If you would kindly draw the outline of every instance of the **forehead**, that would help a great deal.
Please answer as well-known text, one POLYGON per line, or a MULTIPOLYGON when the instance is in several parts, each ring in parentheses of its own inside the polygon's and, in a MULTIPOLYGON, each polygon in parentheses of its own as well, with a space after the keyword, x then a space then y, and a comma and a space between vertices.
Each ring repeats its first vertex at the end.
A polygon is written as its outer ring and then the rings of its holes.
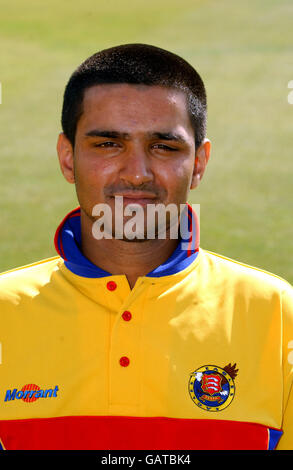
POLYGON ((188 113, 186 95, 181 91, 176 89, 159 86, 153 86, 125 84, 104 84, 91 87, 86 90, 84 94, 83 105, 83 111, 78 126, 84 128, 100 125, 108 127, 114 126, 126 131, 128 127, 147 128, 164 128, 168 129, 180 126, 193 133, 193 131, 188 113))

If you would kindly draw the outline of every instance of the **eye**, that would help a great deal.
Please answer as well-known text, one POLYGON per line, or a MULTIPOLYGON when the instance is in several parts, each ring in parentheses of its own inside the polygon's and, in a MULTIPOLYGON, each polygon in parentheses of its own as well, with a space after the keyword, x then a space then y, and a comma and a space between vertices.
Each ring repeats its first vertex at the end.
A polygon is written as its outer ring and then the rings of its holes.
POLYGON ((153 144, 153 146, 151 146, 155 149, 163 150, 168 151, 177 151, 177 148, 171 147, 165 144, 157 143, 159 144, 153 144))
POLYGON ((106 141, 106 142, 97 143, 93 144, 94 147, 103 148, 119 147, 117 146, 119 145, 115 142, 110 141, 106 141))

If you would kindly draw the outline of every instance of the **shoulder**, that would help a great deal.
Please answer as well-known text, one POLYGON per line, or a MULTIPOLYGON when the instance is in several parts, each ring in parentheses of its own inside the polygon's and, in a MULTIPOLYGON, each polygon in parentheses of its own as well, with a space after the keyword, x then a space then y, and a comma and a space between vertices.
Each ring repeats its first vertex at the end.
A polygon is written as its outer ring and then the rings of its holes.
POLYGON ((262 312, 271 312, 272 318, 277 318, 285 327, 289 335, 293 338, 293 287, 288 281, 277 275, 257 267, 252 266, 206 250, 202 250, 202 259, 200 275, 200 285, 205 285, 207 289, 205 291, 221 302, 228 300, 236 305, 241 305, 245 307, 245 311, 262 312))
POLYGON ((288 281, 277 275, 260 268, 252 266, 216 253, 212 252, 208 250, 202 249, 203 259, 203 263, 206 269, 214 280, 219 279, 226 283, 235 287, 238 287, 244 290, 247 289, 264 293, 276 293, 288 292, 292 294, 292 287, 288 281))
POLYGON ((61 258, 57 256, 50 258, 41 260, 25 266, 18 267, 2 273, 0 273, 0 301, 5 301, 5 300, 14 302, 22 296, 24 295, 33 296, 40 290, 40 288, 49 282, 54 272, 59 269, 58 265, 59 265, 61 258))

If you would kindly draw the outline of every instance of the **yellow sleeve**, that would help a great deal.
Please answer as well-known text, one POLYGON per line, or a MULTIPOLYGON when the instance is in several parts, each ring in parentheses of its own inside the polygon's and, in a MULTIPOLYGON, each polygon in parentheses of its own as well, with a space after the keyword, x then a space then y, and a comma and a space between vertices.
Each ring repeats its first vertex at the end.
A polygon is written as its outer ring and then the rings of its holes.
POLYGON ((283 434, 276 449, 279 450, 293 450, 293 373, 293 289, 289 284, 287 289, 285 289, 282 296, 283 335, 283 375, 284 379, 283 394, 283 419, 282 426, 283 434))

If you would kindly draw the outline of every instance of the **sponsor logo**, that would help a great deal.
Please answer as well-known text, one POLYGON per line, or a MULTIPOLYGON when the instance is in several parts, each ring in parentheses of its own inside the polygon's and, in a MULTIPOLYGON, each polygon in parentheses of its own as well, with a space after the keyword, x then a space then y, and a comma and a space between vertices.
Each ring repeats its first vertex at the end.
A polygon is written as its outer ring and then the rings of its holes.
POLYGON ((189 385, 189 393, 191 398, 196 405, 202 409, 208 411, 221 411, 230 405, 235 395, 235 385, 234 380, 237 374, 236 363, 232 366, 230 362, 228 365, 223 368, 212 365, 206 365, 199 368, 190 374, 189 385))
POLYGON ((6 390, 5 395, 4 401, 22 400, 27 403, 34 402, 40 398, 52 398, 56 397, 59 390, 57 384, 54 388, 42 389, 36 384, 27 384, 19 390, 15 388, 11 390, 10 389, 6 390))

